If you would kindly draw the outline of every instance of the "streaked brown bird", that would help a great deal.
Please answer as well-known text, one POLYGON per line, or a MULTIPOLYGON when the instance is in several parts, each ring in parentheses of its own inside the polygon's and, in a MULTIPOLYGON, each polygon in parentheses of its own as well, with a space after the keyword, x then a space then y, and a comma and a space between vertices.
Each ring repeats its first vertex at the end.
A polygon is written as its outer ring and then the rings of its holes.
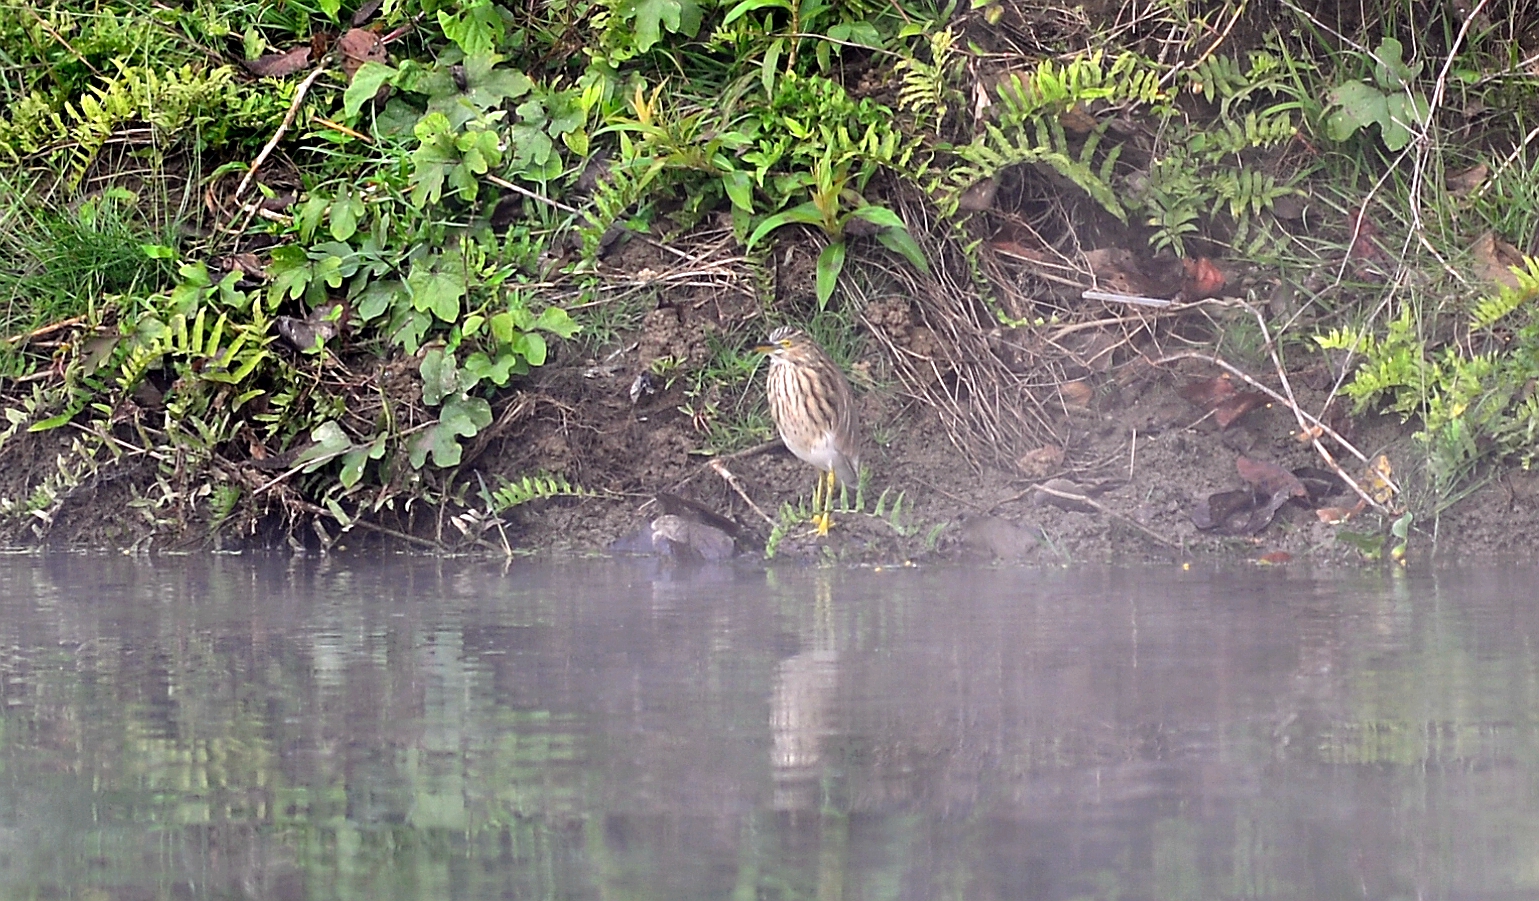
POLYGON ((832 523, 833 494, 836 482, 853 490, 859 481, 859 439, 854 397, 846 378, 826 352, 801 330, 788 326, 774 329, 766 343, 754 349, 769 356, 770 367, 767 379, 769 408, 784 443, 794 455, 822 471, 813 495, 814 520, 820 535, 826 535, 832 523))

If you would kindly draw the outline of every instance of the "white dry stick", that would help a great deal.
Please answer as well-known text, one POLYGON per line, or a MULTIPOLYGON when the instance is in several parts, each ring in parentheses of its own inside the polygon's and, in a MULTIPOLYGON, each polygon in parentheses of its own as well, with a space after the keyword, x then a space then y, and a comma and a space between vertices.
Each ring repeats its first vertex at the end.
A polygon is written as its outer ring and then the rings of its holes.
POLYGON ((749 507, 769 524, 772 529, 778 526, 777 522, 763 511, 746 493, 735 476, 726 467, 722 460, 712 460, 709 464, 710 468, 726 481, 731 488, 747 503, 749 507))
POLYGON ((299 85, 289 109, 276 131, 254 160, 235 191, 234 197, 237 201, 245 193, 260 167, 292 125, 303 102, 310 88, 326 67, 323 60, 299 85))

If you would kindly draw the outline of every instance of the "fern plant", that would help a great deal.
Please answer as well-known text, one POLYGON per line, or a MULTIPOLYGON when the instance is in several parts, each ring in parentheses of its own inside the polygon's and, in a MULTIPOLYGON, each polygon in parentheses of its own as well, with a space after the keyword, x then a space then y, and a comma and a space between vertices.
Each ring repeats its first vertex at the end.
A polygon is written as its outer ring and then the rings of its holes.
POLYGON ((485 498, 494 515, 499 515, 514 507, 538 500, 562 497, 584 497, 592 495, 579 485, 575 485, 559 474, 537 474, 511 481, 499 476, 497 488, 487 491, 485 498))
POLYGON ((1539 296, 1539 260, 1525 258, 1522 266, 1512 268, 1517 283, 1477 302, 1468 323, 1472 340, 1439 347, 1428 346, 1414 311, 1408 304, 1379 336, 1367 329, 1338 329, 1315 339, 1323 349, 1354 351, 1363 361, 1342 390, 1361 410, 1378 403, 1406 418, 1419 417, 1423 426, 1414 436, 1425 447, 1435 489, 1447 493, 1482 460, 1514 457, 1527 469, 1539 455, 1539 403, 1532 386, 1539 382, 1539 318, 1531 311, 1539 296))

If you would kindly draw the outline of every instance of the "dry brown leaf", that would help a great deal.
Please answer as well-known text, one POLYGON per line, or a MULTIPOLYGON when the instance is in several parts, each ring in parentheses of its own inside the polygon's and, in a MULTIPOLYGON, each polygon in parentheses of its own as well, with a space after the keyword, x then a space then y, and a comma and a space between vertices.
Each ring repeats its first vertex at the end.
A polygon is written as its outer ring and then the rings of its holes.
POLYGON ((1266 461, 1257 461, 1241 454, 1236 461, 1236 468, 1241 478, 1255 487, 1258 492, 1268 495, 1284 493, 1289 497, 1308 497, 1308 491, 1296 475, 1277 464, 1266 461))
POLYGON ((1227 281, 1225 274, 1209 258, 1202 257, 1194 259, 1188 258, 1182 260, 1185 275, 1181 293, 1187 300, 1196 300, 1218 296, 1225 286, 1227 281))
POLYGON ((341 66, 349 83, 364 62, 388 63, 388 52, 380 36, 371 30, 360 28, 352 28, 337 41, 337 48, 341 56, 341 66))
POLYGON ((1114 292, 1140 296, 1164 296, 1141 270, 1137 259, 1133 253, 1123 248, 1113 247, 1085 251, 1084 260, 1090 271, 1097 287, 1114 292))
POLYGON ((1094 390, 1085 380, 1076 380, 1059 384, 1059 391, 1061 399, 1066 406, 1082 408, 1088 408, 1094 398, 1094 390))
POLYGON ((260 77, 285 77, 306 68, 311 60, 311 48, 308 44, 292 48, 286 52, 265 54, 257 59, 246 61, 245 65, 248 70, 260 77))
POLYGON ((1252 409, 1269 405, 1269 397, 1261 392, 1239 391, 1226 373, 1210 379, 1189 382, 1178 391, 1184 399, 1212 413, 1221 429, 1226 429, 1235 421, 1252 409))
POLYGON ((968 212, 981 212, 991 208, 998 188, 998 181, 993 178, 985 178, 969 187, 962 195, 958 202, 959 209, 968 212))
POLYGON ((1045 445, 1027 452, 1016 461, 1016 468, 1024 477, 1034 480, 1040 480, 1057 471, 1062 467, 1065 455, 1064 448, 1054 445, 1045 445))
POLYGON ((1449 194, 1455 197, 1463 197, 1467 196, 1484 183, 1489 174, 1489 167, 1484 164, 1478 164, 1470 168, 1447 177, 1446 186, 1449 194))
POLYGON ((1471 248, 1477 275, 1484 280, 1515 289, 1522 287, 1510 267, 1523 265, 1523 257, 1516 247, 1498 238, 1494 231, 1488 230, 1476 239, 1471 248))
POLYGON ((1290 553, 1283 551, 1274 551, 1264 554, 1258 558, 1257 562, 1264 565, 1281 565, 1290 562, 1293 558, 1290 553))

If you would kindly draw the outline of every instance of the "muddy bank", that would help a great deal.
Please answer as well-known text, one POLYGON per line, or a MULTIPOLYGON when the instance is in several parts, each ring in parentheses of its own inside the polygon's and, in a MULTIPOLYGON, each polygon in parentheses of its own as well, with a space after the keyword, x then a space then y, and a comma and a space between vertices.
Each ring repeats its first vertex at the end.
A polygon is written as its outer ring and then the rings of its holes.
MULTIPOLYGON (((983 447, 958 448, 956 429, 894 374, 890 351, 933 355, 934 334, 896 304, 868 304, 851 370, 857 389, 868 479, 861 499, 848 498, 831 534, 822 539, 788 510, 808 503, 815 472, 781 448, 755 445, 773 434, 761 413, 762 370, 736 396, 700 395, 700 380, 656 375, 660 359, 681 374, 706 365, 713 348, 751 346, 766 329, 764 314, 750 297, 660 295, 635 328, 588 348, 572 341, 532 379, 493 403, 503 427, 454 480, 464 486, 532 473, 561 473, 587 495, 530 501, 493 522, 476 518, 476 491, 462 490, 462 503, 410 504, 358 515, 353 529, 318 528, 275 500, 264 516, 238 524, 213 522, 205 499, 156 495, 158 475, 168 462, 127 455, 71 490, 48 518, 14 512, 6 521, 9 543, 142 549, 289 548, 311 552, 368 546, 496 554, 504 543, 517 552, 580 554, 650 548, 650 524, 667 513, 729 532, 739 554, 794 559, 872 563, 1009 560, 1041 565, 1218 557, 1238 560, 1351 562, 1387 556, 1402 542, 1411 561, 1432 556, 1532 558, 1534 553, 1536 476, 1515 470, 1495 474, 1435 518, 1415 518, 1404 542, 1389 532, 1395 517, 1368 508, 1330 473, 1287 406, 1258 397, 1237 405, 1215 404, 1210 392, 1248 388, 1199 358, 1155 365, 1156 341, 1128 342, 1099 367, 1062 359, 1050 373, 1057 381, 1040 442, 992 455, 983 447), (1247 482, 1240 469, 1270 464, 1285 472, 1314 473, 1304 497, 1247 482), (720 446, 722 420, 740 423, 737 448, 720 446)), ((1426 509, 1411 426, 1395 418, 1336 414, 1329 424, 1354 446, 1389 461, 1401 493, 1385 503, 1395 511, 1426 509)), ((61 432, 15 436, 6 446, 0 495, 18 497, 48 476, 69 439, 61 432)), ((1334 379, 1323 358, 1289 372, 1289 385, 1301 410, 1340 410, 1344 403, 1325 404, 1334 379)), ((1365 465, 1328 441, 1344 470, 1366 486, 1365 465)))

